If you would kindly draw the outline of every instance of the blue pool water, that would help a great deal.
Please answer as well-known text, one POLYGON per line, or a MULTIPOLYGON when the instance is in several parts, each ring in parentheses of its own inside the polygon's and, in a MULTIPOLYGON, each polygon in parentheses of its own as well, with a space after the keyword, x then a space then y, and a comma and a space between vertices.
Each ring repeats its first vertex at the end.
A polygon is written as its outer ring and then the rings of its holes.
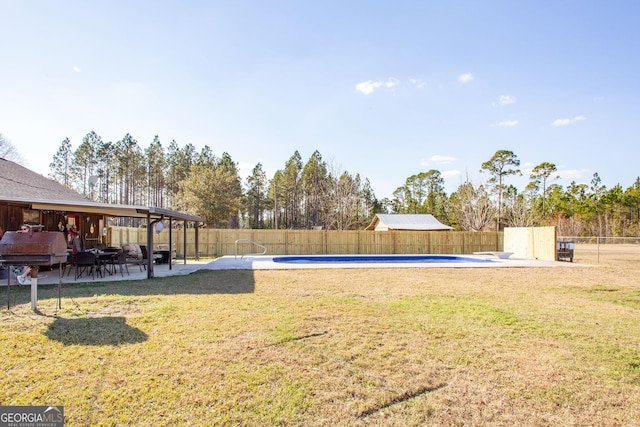
POLYGON ((485 263, 493 263, 494 261, 489 259, 450 255, 318 255, 314 256, 297 255, 293 256, 281 256, 273 257, 273 262, 280 263, 293 263, 297 264, 318 263, 376 263, 380 262, 387 263, 485 263))

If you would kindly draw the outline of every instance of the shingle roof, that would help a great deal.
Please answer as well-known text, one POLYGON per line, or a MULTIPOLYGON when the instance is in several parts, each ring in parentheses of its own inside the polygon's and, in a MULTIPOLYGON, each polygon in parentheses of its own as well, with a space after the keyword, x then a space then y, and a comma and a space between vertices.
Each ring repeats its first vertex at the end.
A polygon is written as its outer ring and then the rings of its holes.
POLYGON ((84 202, 88 201, 88 199, 71 189, 55 181, 34 172, 16 163, 0 158, 0 199, 20 200, 25 198, 33 200, 69 201, 84 202))
POLYGON ((29 204, 35 209, 50 210, 70 210, 74 208, 82 212, 90 212, 113 216, 143 217, 150 215, 155 218, 160 217, 172 218, 190 221, 204 222, 204 218, 163 208, 129 205, 119 205, 99 203, 91 200, 55 181, 34 172, 14 162, 0 158, 0 201, 24 203, 29 204))
POLYGON ((376 216, 366 230, 420 230, 424 231, 439 230, 451 230, 451 227, 441 223, 432 214, 376 214, 376 216))

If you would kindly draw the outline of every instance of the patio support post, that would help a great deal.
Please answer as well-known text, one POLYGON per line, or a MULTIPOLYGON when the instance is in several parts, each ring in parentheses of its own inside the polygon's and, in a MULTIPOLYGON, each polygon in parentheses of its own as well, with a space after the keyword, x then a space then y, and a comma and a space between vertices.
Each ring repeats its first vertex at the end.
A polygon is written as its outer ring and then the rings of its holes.
POLYGON ((172 217, 170 217, 169 220, 169 258, 168 256, 169 262, 169 269, 172 270, 172 244, 172 232, 173 228, 172 223, 172 217))
POLYGON ((188 221, 184 220, 183 233, 184 234, 183 239, 183 255, 184 253, 183 260, 183 261, 186 266, 187 260, 186 261, 187 256, 187 222, 188 221))
POLYGON ((195 229, 195 258, 197 262, 199 259, 199 232, 198 234, 199 228, 199 224, 197 221, 194 223, 195 229))
POLYGON ((150 214, 147 212, 147 261, 146 259, 147 265, 147 278, 150 279, 154 277, 153 266, 153 227, 154 223, 151 222, 150 214))
MULTIPOLYGON (((163 221, 165 215, 161 215, 160 218, 151 221, 149 213, 147 216, 148 225, 147 228, 147 267, 147 278, 153 278, 154 276, 153 268, 155 257, 154 259, 153 238, 153 233, 155 229, 155 225, 163 221)), ((171 251, 169 251, 169 259, 171 256, 171 251)))

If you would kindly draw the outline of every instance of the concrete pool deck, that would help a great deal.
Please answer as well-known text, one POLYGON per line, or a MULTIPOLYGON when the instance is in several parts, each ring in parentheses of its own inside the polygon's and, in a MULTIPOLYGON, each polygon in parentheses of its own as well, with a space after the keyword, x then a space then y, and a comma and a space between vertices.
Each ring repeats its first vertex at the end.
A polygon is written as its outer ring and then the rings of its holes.
MULTIPOLYGON (((483 260, 491 260, 491 262, 476 262, 448 261, 438 262, 434 261, 424 262, 348 262, 281 263, 272 261, 274 257, 282 257, 282 255, 251 255, 247 256, 224 256, 211 261, 189 261, 185 264, 179 261, 172 265, 172 269, 166 264, 154 265, 154 278, 189 274, 197 271, 210 270, 264 270, 287 269, 334 269, 341 268, 352 269, 365 268, 369 269, 388 268, 502 268, 509 267, 513 268, 532 267, 576 267, 585 265, 566 262, 519 259, 503 259, 486 255, 458 255, 462 257, 483 260)), ((129 274, 122 277, 119 273, 112 275, 107 274, 103 277, 96 276, 95 279, 86 276, 75 279, 72 271, 70 275, 65 275, 62 279, 63 284, 95 282, 130 281, 147 280, 147 272, 134 265, 129 265, 129 274)), ((44 271, 39 274, 38 285, 44 285, 59 284, 59 271, 55 269, 51 271, 44 271)), ((4 278, 0 280, 0 287, 6 287, 8 279, 4 278)), ((11 277, 11 286, 18 286, 16 279, 11 277)))
POLYGON ((281 256, 257 255, 259 256, 223 256, 203 266, 202 270, 257 270, 290 269, 342 268, 448 268, 489 268, 520 267, 563 267, 580 266, 577 264, 565 262, 521 259, 503 259, 488 255, 458 255, 462 257, 477 260, 490 260, 490 262, 471 262, 457 261, 453 262, 445 260, 441 261, 415 262, 406 261, 400 262, 328 262, 298 263, 274 262, 272 258, 281 256))

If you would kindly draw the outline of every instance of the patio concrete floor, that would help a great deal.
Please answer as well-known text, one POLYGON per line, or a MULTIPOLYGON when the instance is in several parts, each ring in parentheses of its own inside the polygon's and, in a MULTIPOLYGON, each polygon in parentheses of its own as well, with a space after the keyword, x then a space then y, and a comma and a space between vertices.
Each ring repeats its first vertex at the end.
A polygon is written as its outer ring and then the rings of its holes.
MULTIPOLYGON (((90 273, 88 276, 85 272, 81 277, 75 279, 75 268, 65 271, 62 280, 63 284, 94 282, 104 282, 128 280, 143 280, 147 279, 147 273, 146 269, 141 269, 139 265, 128 264, 128 275, 126 269, 121 276, 118 266, 115 274, 104 273, 104 278, 97 274, 94 279, 90 273)), ((212 261, 208 259, 203 261, 188 260, 186 264, 181 259, 172 264, 170 269, 168 264, 154 264, 153 269, 154 277, 164 277, 178 275, 186 275, 204 268, 212 261)), ((38 278, 38 285, 45 285, 58 284, 60 280, 60 270, 55 266, 51 271, 39 271, 38 278)), ((15 276, 11 276, 11 286, 15 286, 19 284, 15 276)), ((6 287, 8 282, 7 278, 0 279, 0 286, 6 287)))

